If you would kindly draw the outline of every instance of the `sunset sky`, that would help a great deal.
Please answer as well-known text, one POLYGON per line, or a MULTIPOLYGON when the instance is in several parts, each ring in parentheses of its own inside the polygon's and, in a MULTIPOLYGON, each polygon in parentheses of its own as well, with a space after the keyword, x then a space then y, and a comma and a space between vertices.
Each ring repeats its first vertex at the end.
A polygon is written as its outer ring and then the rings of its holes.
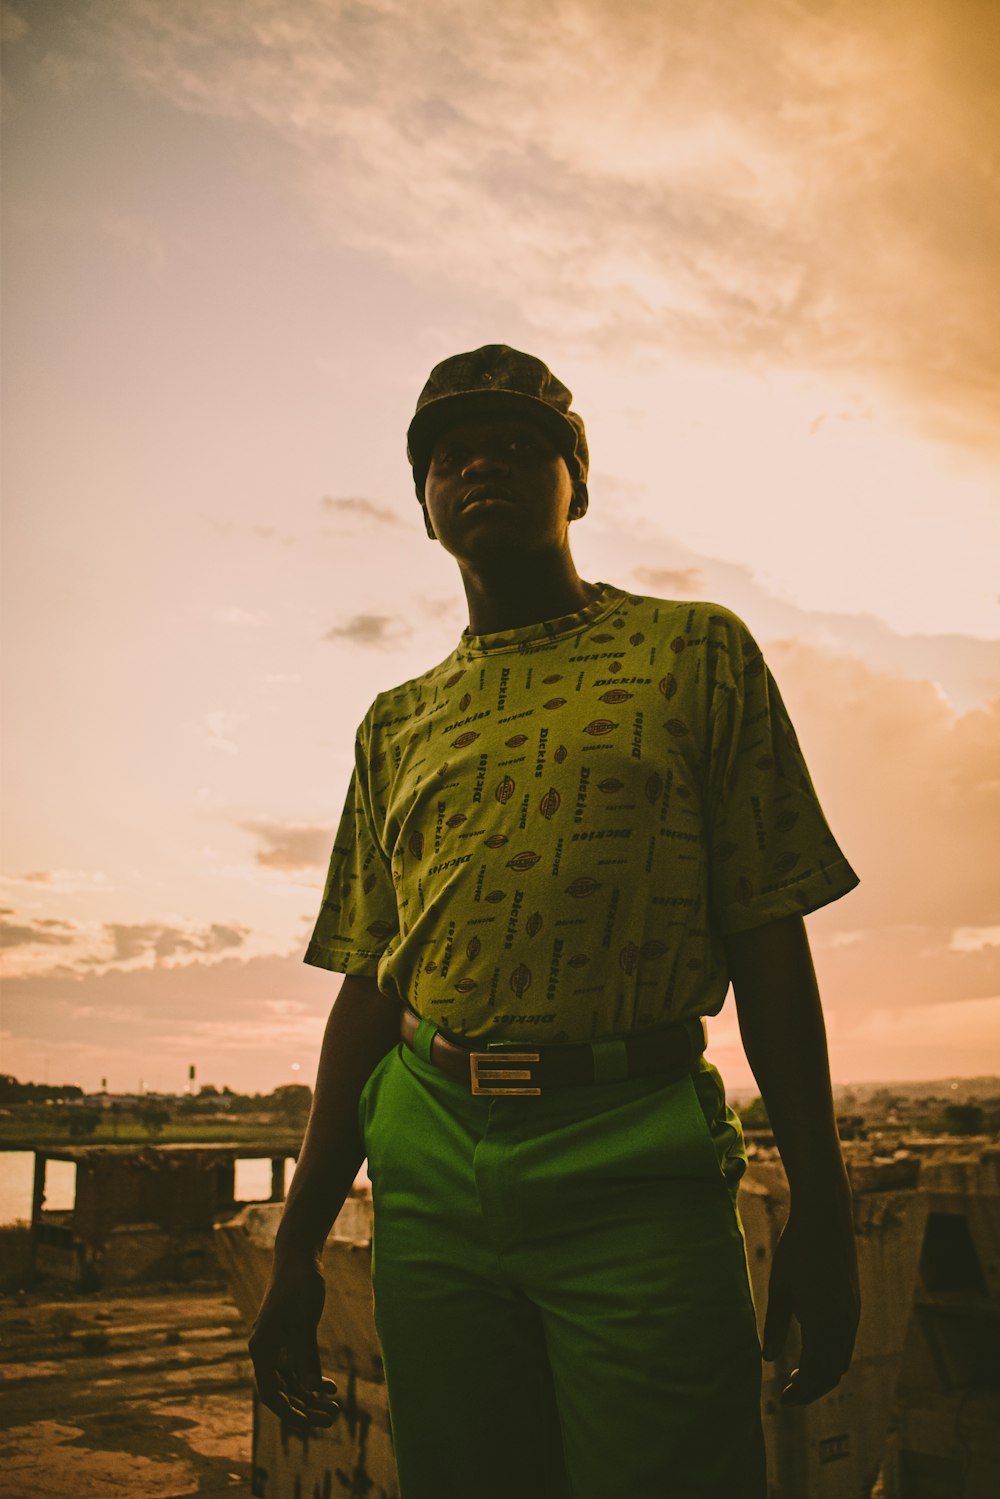
MULTIPOLYGON (((180 1090, 193 1062, 200 1080, 252 1090, 310 1078, 337 976, 302 965, 351 768, 354 730, 374 695, 447 657, 468 619, 456 564, 424 532, 405 457, 405 429, 428 369, 451 352, 500 341, 538 353, 572 389, 592 446, 590 512, 570 533, 580 575, 644 593, 717 600, 738 612, 761 641, 797 727, 828 819, 862 885, 809 920, 837 1082, 1000 1073, 1000 9, 994 0, 651 0, 484 4, 469 0, 18 0, 3 7, 4 246, 3 1070, 27 1079, 180 1090)), ((731 1001, 711 1029, 710 1056, 736 1087, 748 1082, 731 1001)))

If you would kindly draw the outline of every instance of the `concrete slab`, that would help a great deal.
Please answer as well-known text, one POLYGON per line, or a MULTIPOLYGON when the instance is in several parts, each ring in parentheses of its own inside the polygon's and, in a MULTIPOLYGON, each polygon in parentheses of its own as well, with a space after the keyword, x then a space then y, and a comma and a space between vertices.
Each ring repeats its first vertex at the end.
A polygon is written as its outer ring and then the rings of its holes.
POLYGON ((251 1379, 243 1332, 235 1305, 217 1290, 164 1292, 163 1288, 122 1298, 107 1294, 75 1299, 46 1300, 43 1294, 0 1300, 0 1379, 3 1383, 3 1413, 0 1417, 0 1462, 4 1492, 15 1499, 110 1499, 120 1494, 130 1499, 249 1498, 251 1471, 251 1379))

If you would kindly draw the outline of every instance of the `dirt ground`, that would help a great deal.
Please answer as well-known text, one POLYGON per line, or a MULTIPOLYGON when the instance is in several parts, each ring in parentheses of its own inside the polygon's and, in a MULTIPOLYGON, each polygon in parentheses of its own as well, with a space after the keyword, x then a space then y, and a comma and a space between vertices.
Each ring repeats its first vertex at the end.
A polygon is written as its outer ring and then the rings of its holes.
POLYGON ((177 1499, 191 1495, 249 1499, 251 1492, 251 1379, 244 1332, 235 1307, 220 1290, 158 1287, 126 1295, 106 1293, 55 1299, 55 1293, 36 1292, 0 1298, 0 1470, 7 1499, 177 1499))

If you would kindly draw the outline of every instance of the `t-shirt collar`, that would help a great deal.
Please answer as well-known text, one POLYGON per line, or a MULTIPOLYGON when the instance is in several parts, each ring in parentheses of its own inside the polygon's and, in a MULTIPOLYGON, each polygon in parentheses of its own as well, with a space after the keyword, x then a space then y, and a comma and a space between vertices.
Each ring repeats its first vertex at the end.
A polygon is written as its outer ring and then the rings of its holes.
POLYGON ((600 582, 593 598, 580 610, 552 619, 535 622, 516 628, 485 634, 473 634, 467 629, 463 631, 457 653, 466 655, 480 655, 509 650, 528 650, 534 646, 572 635, 596 623, 611 613, 625 597, 623 591, 610 584, 600 582))

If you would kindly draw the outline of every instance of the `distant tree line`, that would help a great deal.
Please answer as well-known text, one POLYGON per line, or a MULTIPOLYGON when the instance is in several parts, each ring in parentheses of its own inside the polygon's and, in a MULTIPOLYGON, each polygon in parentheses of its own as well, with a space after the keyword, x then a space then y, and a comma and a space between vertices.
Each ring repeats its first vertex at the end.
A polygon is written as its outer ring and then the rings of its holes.
POLYGON ((96 1100, 77 1086, 54 1087, 21 1082, 9 1075, 0 1076, 0 1105, 10 1117, 63 1131, 75 1140, 88 1140, 100 1131, 117 1140, 120 1129, 138 1125, 151 1139, 159 1136, 167 1126, 183 1121, 211 1123, 222 1118, 240 1118, 297 1132, 304 1128, 312 1100, 312 1091, 306 1084, 281 1084, 268 1094, 244 1095, 205 1084, 197 1093, 179 1096, 150 1095, 134 1096, 105 1094, 96 1100))
POLYGON ((80 1086, 67 1084, 53 1085, 19 1082, 13 1075, 0 1074, 0 1106, 16 1103, 56 1101, 57 1102, 73 1098, 82 1098, 85 1094, 80 1086))

